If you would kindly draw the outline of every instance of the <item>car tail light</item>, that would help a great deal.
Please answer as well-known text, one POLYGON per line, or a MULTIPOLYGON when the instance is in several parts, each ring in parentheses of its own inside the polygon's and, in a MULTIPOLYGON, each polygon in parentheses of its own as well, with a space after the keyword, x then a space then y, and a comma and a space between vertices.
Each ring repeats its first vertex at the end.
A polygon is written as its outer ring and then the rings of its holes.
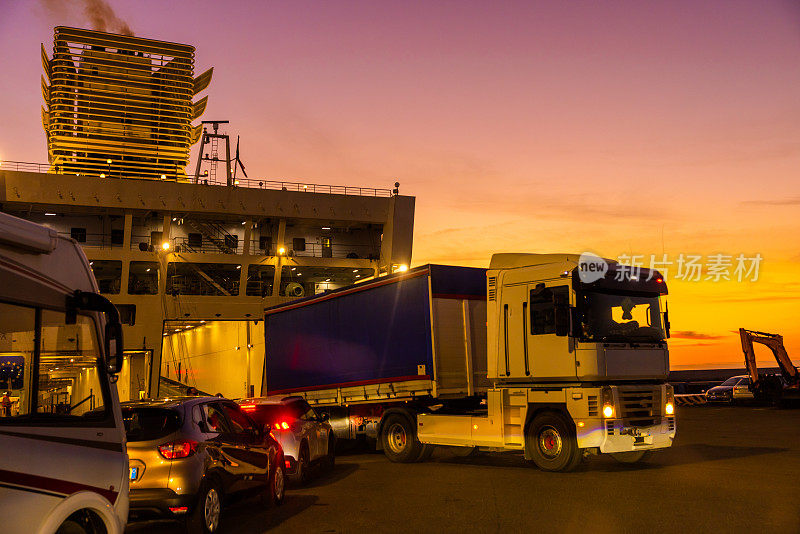
POLYGON ((273 428, 277 430, 287 430, 290 428, 290 424, 286 421, 276 422, 273 428))
POLYGON ((251 412, 255 411, 257 405, 253 404, 244 404, 240 406, 241 410, 247 412, 251 412))
POLYGON ((285 460, 285 468, 290 470, 291 464, 290 460, 285 460))
POLYGON ((158 448, 160 454, 167 459, 176 459, 188 457, 196 451, 198 443, 190 440, 179 440, 160 445, 158 448))
POLYGON ((172 513, 179 514, 187 513, 188 511, 188 507, 186 506, 180 506, 178 507, 169 507, 169 508, 172 513))

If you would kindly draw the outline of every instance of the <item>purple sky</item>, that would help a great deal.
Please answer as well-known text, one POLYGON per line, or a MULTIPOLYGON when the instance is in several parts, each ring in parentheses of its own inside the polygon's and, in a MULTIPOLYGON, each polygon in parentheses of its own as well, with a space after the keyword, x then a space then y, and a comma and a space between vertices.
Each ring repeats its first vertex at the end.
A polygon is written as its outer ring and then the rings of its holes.
MULTIPOLYGON (((403 193, 417 196, 415 261, 486 265, 492 251, 579 252, 589 249, 614 258, 621 253, 762 253, 766 261, 758 284, 674 284, 672 292, 675 329, 722 337, 715 342, 689 340, 673 349, 674 361, 739 361, 731 331, 740 326, 782 332, 800 355, 800 331, 796 309, 800 293, 800 253, 797 236, 800 206, 800 0, 753 1, 460 2, 234 2, 144 1, 110 3, 137 35, 196 45, 196 72, 215 66, 206 118, 230 119, 230 133, 242 135, 242 157, 251 176, 313 182, 388 187, 398 179, 403 193)), ((7 0, 0 4, 1 96, 0 159, 45 162, 46 153, 39 115, 40 41, 50 50, 54 24, 88 26, 79 1, 66 1, 58 16, 35 1, 7 0)))

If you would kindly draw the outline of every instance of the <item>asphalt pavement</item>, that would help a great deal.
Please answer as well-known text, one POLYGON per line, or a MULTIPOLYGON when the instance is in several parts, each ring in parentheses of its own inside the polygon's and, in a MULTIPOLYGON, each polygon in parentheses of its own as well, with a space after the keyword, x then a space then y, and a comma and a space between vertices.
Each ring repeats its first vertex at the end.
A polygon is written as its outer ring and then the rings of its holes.
MULTIPOLYGON (((438 449, 430 461, 418 464, 392 464, 381 453, 353 450, 339 455, 335 471, 300 488, 289 488, 283 506, 268 508, 255 499, 238 502, 223 512, 220 533, 370 532, 566 532, 570 533, 643 532, 707 533, 756 532, 800 533, 800 409, 743 407, 679 406, 677 435, 674 446, 635 466, 622 465, 607 456, 593 457, 572 473, 545 473, 524 461, 520 455, 489 453, 462 459, 446 448, 438 449)), ((177 525, 148 523, 128 527, 131 534, 183 532, 177 525)))

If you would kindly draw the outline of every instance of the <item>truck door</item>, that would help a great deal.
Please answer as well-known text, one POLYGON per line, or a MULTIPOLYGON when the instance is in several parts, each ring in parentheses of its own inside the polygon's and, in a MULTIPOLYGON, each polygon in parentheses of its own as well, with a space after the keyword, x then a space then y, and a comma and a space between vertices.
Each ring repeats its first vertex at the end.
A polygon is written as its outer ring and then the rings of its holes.
POLYGON ((528 340, 528 360, 531 376, 537 379, 556 378, 576 378, 576 372, 574 352, 569 336, 556 336, 556 305, 559 301, 568 303, 570 298, 570 288, 561 281, 547 283, 529 284, 527 288, 528 294, 528 307, 527 318, 529 335, 528 340))
POLYGON ((498 366, 500 377, 515 378, 522 378, 530 376, 529 354, 529 331, 526 319, 528 307, 528 286, 524 284, 503 286, 500 322, 500 350, 498 366))

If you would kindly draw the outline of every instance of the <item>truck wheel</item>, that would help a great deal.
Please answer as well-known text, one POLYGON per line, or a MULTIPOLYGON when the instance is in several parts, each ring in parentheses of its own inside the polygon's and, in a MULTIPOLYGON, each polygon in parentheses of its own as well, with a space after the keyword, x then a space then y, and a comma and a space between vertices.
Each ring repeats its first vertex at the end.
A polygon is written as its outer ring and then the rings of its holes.
POLYGON ((639 451, 635 451, 616 453, 612 453, 611 456, 617 461, 623 464, 634 464, 644 460, 650 457, 650 451, 641 450, 639 451))
POLYGON ((530 457, 539 468, 546 471, 570 471, 579 465, 582 459, 582 455, 577 445, 576 437, 569 427, 563 416, 550 412, 538 414, 527 429, 525 446, 530 457))
POLYGON ((393 414, 388 416, 382 427, 381 437, 384 453, 391 462, 408 463, 417 461, 423 452, 423 445, 417 440, 414 426, 409 419, 399 414, 393 414))

